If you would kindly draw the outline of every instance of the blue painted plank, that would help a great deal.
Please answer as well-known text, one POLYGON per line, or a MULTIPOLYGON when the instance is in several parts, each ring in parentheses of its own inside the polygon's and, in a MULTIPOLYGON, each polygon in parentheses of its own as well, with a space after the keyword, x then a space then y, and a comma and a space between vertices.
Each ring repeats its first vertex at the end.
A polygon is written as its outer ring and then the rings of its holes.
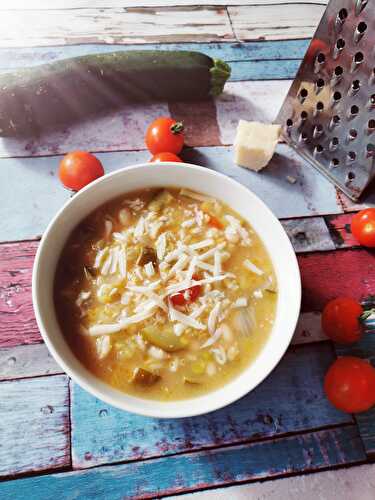
POLYGON ((72 405, 71 410, 72 432, 72 453, 73 467, 81 468, 127 460, 135 460, 190 450, 235 443, 292 432, 315 429, 330 425, 347 424, 352 422, 352 417, 338 411, 329 404, 325 397, 322 386, 323 376, 334 357, 329 342, 291 349, 273 373, 261 386, 239 401, 221 410, 200 417, 183 419, 156 419, 137 416, 114 408, 96 399, 75 384, 72 385, 72 405))
MULTIPOLYGON (((182 156, 188 162, 208 167, 232 177, 246 186, 263 199, 279 218, 288 218, 342 212, 342 207, 337 204, 336 191, 333 185, 296 155, 294 151, 281 143, 268 168, 259 174, 237 166, 233 161, 233 153, 231 147, 209 147, 186 149, 182 156), (296 178, 297 182, 291 186, 287 179, 288 175, 296 178)), ((52 157, 0 159, 0 181, 2 202, 0 206, 0 241, 7 241, 29 239, 41 235, 49 221, 71 194, 61 186, 56 174, 61 156, 52 157)), ((97 153, 98 158, 102 161, 107 173, 125 166, 143 162, 149 160, 149 153, 145 151, 124 152, 97 153)))
POLYGON ((0 48, 0 69, 4 70, 36 65, 66 58, 96 53, 105 53, 117 50, 121 51, 138 50, 193 50, 200 51, 214 58, 220 58, 228 62, 241 61, 282 60, 301 60, 304 56, 310 41, 305 39, 291 40, 256 42, 235 43, 231 42, 215 43, 172 43, 123 45, 109 44, 91 44, 22 48, 0 48))
POLYGON ((203 488, 279 476, 284 474, 299 473, 340 465, 347 465, 365 461, 365 455, 355 425, 274 440, 215 450, 118 465, 94 468, 88 471, 81 471, 48 475, 0 483, 0 495, 3 500, 11 500, 25 498, 44 500, 55 498, 62 500, 70 500, 74 498, 89 500, 145 499, 163 495, 195 490, 203 488))
POLYGON ((0 477, 29 472, 36 472, 70 466, 70 458, 69 394, 68 379, 65 375, 54 376, 20 380, 0 383, 0 477))
MULTIPOLYGON (((359 432, 368 456, 375 457, 375 407, 374 407, 368 411, 355 415, 355 419, 359 428, 359 432)), ((351 355, 370 360, 370 361, 375 367, 375 333, 369 333, 364 335, 361 341, 351 346, 335 345, 336 352, 340 356, 351 355)))

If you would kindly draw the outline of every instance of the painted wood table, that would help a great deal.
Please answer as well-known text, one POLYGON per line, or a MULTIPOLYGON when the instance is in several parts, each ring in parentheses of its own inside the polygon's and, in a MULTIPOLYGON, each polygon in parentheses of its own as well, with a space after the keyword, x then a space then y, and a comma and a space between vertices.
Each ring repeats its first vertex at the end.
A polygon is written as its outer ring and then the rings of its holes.
MULTIPOLYGON (((369 192, 361 204, 354 204, 281 143, 268 168, 257 174, 233 165, 232 142, 238 118, 271 122, 277 113, 324 9, 324 0, 268 0, 197 2, 190 0, 28 0, 0 1, 0 72, 84 54, 136 48, 195 49, 225 60, 232 66, 232 76, 224 94, 216 100, 192 105, 161 103, 148 106, 132 105, 106 116, 31 140, 0 140, 0 431, 0 499, 84 499, 155 498, 190 492, 188 496, 218 499, 290 499, 308 498, 375 499, 375 410, 354 417, 337 411, 326 400, 322 387, 323 375, 338 353, 320 331, 320 312, 325 302, 340 293, 364 300, 375 290, 375 254, 357 246, 349 230, 353 212, 375 202, 375 191, 369 192), (170 114, 186 123, 188 145, 183 155, 184 159, 225 173, 246 185, 262 198, 281 220, 297 252, 303 283, 302 313, 293 342, 277 368, 255 391, 225 409, 200 417, 177 420, 159 420, 127 414, 98 401, 70 380, 49 355, 36 326, 31 301, 31 270, 38 241, 49 220, 69 196, 55 178, 60 155, 77 148, 96 152, 108 171, 149 159, 142 140, 146 124, 159 114, 170 114)), ((375 336, 370 336, 347 351, 375 361, 375 336)))

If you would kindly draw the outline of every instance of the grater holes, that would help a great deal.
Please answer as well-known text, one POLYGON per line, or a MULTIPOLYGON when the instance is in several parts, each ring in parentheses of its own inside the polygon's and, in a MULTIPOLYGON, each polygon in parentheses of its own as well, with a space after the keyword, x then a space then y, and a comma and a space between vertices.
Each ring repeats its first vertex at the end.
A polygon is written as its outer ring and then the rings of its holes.
POLYGON ((342 21, 344 22, 348 16, 348 12, 347 9, 343 8, 341 9, 340 10, 338 14, 338 18, 342 21))
POLYGON ((357 29, 359 33, 364 34, 367 29, 367 24, 363 21, 361 21, 358 25, 356 29, 357 29))
POLYGON ((354 90, 352 91, 357 91, 361 88, 360 87, 361 84, 359 80, 354 80, 351 85, 351 88, 354 90))
POLYGON ((307 97, 308 96, 308 92, 306 88, 302 88, 299 93, 299 96, 298 96, 301 103, 303 103, 307 97))
POLYGON ((286 125, 288 128, 289 128, 293 126, 293 121, 290 117, 288 120, 287 118, 286 125))
POLYGON ((364 56, 362 52, 357 52, 354 56, 354 62, 358 63, 362 63, 364 58, 364 56))
POLYGON ((338 167, 340 163, 339 159, 335 158, 332 158, 331 163, 330 161, 330 166, 333 167, 338 167))
POLYGON ((347 155, 347 160, 351 162, 355 160, 356 158, 356 153, 353 151, 349 151, 347 155))
POLYGON ((337 137, 333 137, 330 142, 329 145, 329 150, 331 151, 335 151, 337 148, 339 143, 339 139, 337 137))
POLYGON ((323 126, 321 124, 317 124, 313 127, 312 134, 314 139, 318 138, 319 137, 323 134, 323 126))
POLYGON ((308 117, 308 113, 306 111, 302 111, 300 115, 301 121, 306 121, 307 117, 308 117))
POLYGON ((331 105, 333 106, 337 105, 340 101, 342 97, 342 95, 339 91, 335 91, 332 96, 331 101, 331 105))
POLYGON ((325 85, 325 81, 321 78, 319 78, 315 83, 315 91, 317 95, 322 89, 323 89, 325 85))
POLYGON ((321 144, 317 144, 315 147, 315 152, 319 154, 322 153, 324 148, 323 147, 321 144))
POLYGON ((375 128, 375 119, 370 119, 368 122, 367 126, 368 126, 369 131, 373 131, 375 128))
POLYGON ((335 45, 333 49, 333 57, 334 59, 338 58, 338 57, 344 48, 346 43, 344 39, 342 38, 338 38, 335 45))
POLYGON ((348 135, 348 139, 351 141, 355 140, 357 138, 358 134, 357 130, 355 129, 350 129, 348 135))
POLYGON ((375 94, 372 94, 370 97, 368 104, 369 108, 371 109, 375 107, 375 94))
POLYGON ((356 176, 354 172, 350 171, 349 171, 347 175, 347 181, 349 181, 349 182, 355 179, 356 176))
POLYGON ((368 157, 373 156, 375 155, 375 145, 370 143, 366 145, 366 153, 368 157))
POLYGON ((368 2, 368 0, 356 0, 355 8, 355 12, 356 16, 358 16, 366 6, 368 2))
POLYGON ((341 120, 340 116, 336 115, 335 114, 332 118, 333 123, 336 125, 338 125, 339 124, 341 120))
POLYGON ((337 76, 342 76, 343 72, 343 68, 340 66, 336 66, 334 70, 334 74, 337 76))
POLYGON ((358 43, 361 40, 365 33, 367 29, 367 24, 363 21, 359 23, 356 28, 353 37, 354 43, 358 43))
POLYGON ((325 57, 324 53, 320 52, 321 53, 318 53, 316 60, 319 64, 323 64, 325 61, 325 57))
POLYGON ((322 101, 318 101, 316 105, 316 110, 319 112, 323 111, 324 107, 324 103, 322 101))
POLYGON ((357 116, 359 112, 359 107, 356 105, 352 105, 350 108, 349 114, 349 118, 353 118, 357 116))

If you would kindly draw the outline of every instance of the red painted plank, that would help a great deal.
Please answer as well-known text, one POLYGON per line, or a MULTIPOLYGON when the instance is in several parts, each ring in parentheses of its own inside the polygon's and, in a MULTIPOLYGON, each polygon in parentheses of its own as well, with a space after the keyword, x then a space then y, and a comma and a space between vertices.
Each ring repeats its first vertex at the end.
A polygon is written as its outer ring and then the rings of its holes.
POLYGON ((3 244, 0 247, 0 347, 9 347, 21 344, 30 344, 42 341, 37 327, 32 306, 31 291, 31 285, 32 267, 38 243, 37 241, 22 242, 3 244))
POLYGON ((215 101, 212 99, 208 101, 204 101, 184 103, 171 103, 168 105, 171 116, 175 119, 184 123, 185 129, 185 143, 189 146, 193 146, 197 144, 204 146, 212 146, 221 145, 219 125, 217 119, 217 113, 215 101))
MULTIPOLYGON (((301 272, 303 287, 303 311, 319 311, 328 300, 339 295, 345 294, 359 299, 374 293, 375 287, 375 254, 363 249, 351 249, 298 255, 301 272)), ((31 294, 31 276, 34 257, 38 242, 34 241, 0 244, 0 347, 10 347, 22 344, 33 344, 41 341, 33 313, 31 294)))
POLYGON ((375 253, 361 248, 361 249, 340 250, 321 253, 302 254, 297 256, 301 273, 303 290, 302 303, 302 311, 314 311, 321 310, 327 301, 340 295, 344 295, 359 299, 363 298, 374 293, 375 289, 375 253))
POLYGON ((346 248, 355 246, 359 246, 358 242, 353 236, 351 232, 350 226, 352 218, 355 213, 344 213, 346 214, 333 215, 329 215, 324 217, 330 233, 331 237, 333 240, 336 248, 346 248))

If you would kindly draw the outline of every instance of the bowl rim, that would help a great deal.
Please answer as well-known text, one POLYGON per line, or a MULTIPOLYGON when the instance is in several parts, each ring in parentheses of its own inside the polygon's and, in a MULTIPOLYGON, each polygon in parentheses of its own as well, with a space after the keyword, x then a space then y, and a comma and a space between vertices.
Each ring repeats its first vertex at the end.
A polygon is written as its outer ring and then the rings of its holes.
MULTIPOLYGON (((51 232, 67 208, 72 204, 76 203, 78 198, 83 198, 87 192, 95 190, 97 185, 107 181, 111 178, 120 177, 132 170, 143 168, 150 168, 150 164, 145 162, 123 167, 104 175, 83 188, 67 201, 52 218, 42 236, 35 257, 32 274, 32 301, 37 324, 43 340, 55 360, 68 376, 81 387, 95 397, 119 409, 147 417, 162 418, 184 418, 209 413, 220 409, 240 399, 253 390, 267 378, 277 366, 290 344, 298 321, 300 310, 302 289, 300 272, 296 255, 292 245, 281 223, 271 210, 255 193, 245 186, 227 175, 208 168, 188 163, 166 162, 153 164, 151 168, 156 169, 165 166, 188 169, 192 171, 200 172, 220 178, 226 182, 243 191, 244 195, 252 196, 273 221, 277 224, 284 234, 284 242, 289 248, 289 257, 294 273, 294 310, 289 320, 289 331, 272 362, 272 366, 267 368, 262 375, 258 377, 254 383, 247 385, 233 396, 228 393, 215 400, 214 395, 222 391, 230 384, 232 380, 215 390, 205 394, 203 398, 209 398, 213 401, 208 408, 195 408, 195 404, 188 405, 196 401, 201 397, 197 397, 169 402, 144 398, 128 395, 104 382, 90 372, 81 363, 81 369, 98 381, 99 386, 94 386, 82 373, 78 373, 64 358, 56 348, 44 324, 39 301, 39 290, 38 286, 40 281, 41 257, 51 232), (127 396, 140 402, 153 402, 152 408, 130 408, 123 402, 116 400, 115 395, 106 394, 105 390, 127 396), (183 411, 170 411, 166 408, 170 405, 187 406, 183 411)), ((255 359, 257 359, 269 341, 268 339, 255 359)), ((233 379, 247 371, 251 364, 233 379)), ((97 203, 97 208, 104 202, 97 203)), ((271 261, 273 262, 272 255, 269 251, 271 261)), ((184 186, 176 183, 179 188, 184 186)), ((262 240, 262 235, 257 232, 262 240)))

